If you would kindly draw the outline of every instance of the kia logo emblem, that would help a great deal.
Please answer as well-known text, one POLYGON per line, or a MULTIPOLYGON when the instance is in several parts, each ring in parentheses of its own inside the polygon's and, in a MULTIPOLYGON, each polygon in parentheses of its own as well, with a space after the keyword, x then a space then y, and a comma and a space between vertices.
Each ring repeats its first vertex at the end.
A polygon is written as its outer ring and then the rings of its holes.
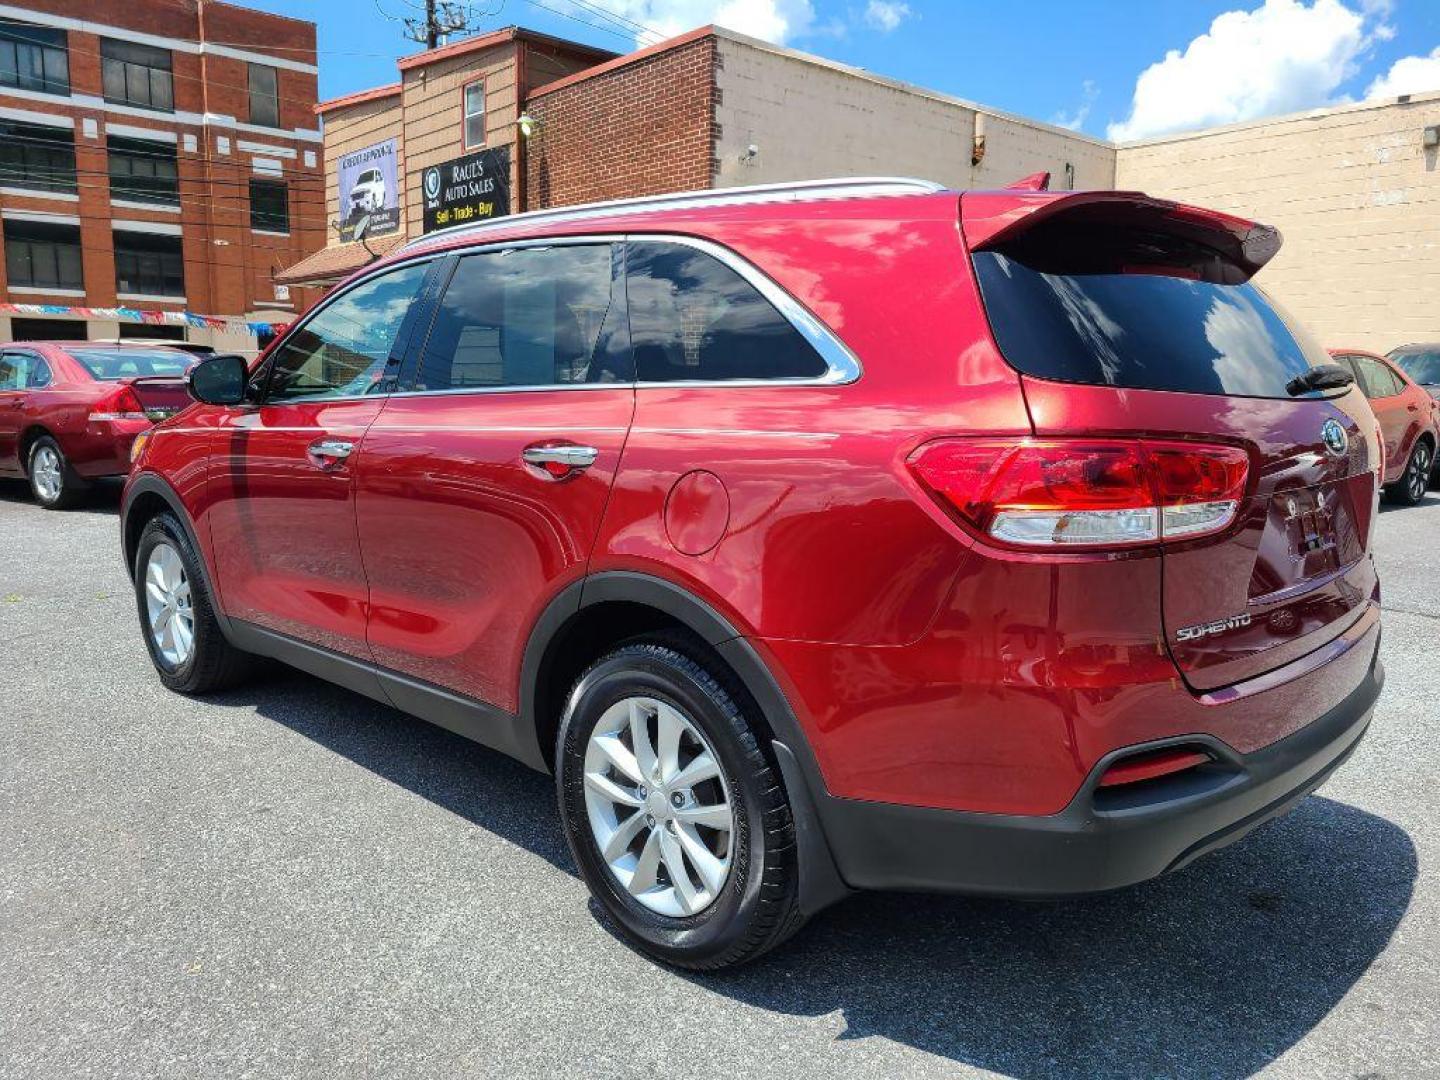
POLYGON ((1348 436, 1343 427, 1335 419, 1327 419, 1322 426, 1321 433, 1322 440, 1327 450, 1336 457, 1342 456, 1348 451, 1348 436))

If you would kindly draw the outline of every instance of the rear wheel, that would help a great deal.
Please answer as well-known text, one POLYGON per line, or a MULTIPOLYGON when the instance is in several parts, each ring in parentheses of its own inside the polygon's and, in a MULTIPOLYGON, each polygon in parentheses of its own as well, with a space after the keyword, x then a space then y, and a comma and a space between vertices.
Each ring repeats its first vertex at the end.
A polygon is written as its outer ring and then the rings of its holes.
POLYGON ((134 579, 138 612, 147 648, 162 683, 173 690, 191 695, 226 688, 242 680, 249 670, 250 655, 232 646, 221 632, 197 554, 177 519, 167 512, 149 520, 142 531, 137 550, 134 579))
POLYGON ((74 505, 89 487, 71 468, 58 443, 53 437, 46 435, 37 439, 30 448, 27 466, 28 477, 33 496, 40 505, 48 509, 67 509, 74 505))
POLYGON ((593 665, 576 684, 558 734, 557 779, 561 815, 573 855, 592 894, 631 944, 662 961, 693 969, 714 969, 746 962, 782 942, 801 925, 793 828, 789 806, 775 771, 761 750, 752 724, 719 669, 698 662, 689 643, 659 635, 625 644, 593 665))
POLYGON ((1423 499, 1429 487, 1434 459, 1433 451, 1427 441, 1419 440, 1413 447, 1404 472, 1400 479, 1387 487, 1387 494, 1391 500, 1402 505, 1416 505, 1423 499))

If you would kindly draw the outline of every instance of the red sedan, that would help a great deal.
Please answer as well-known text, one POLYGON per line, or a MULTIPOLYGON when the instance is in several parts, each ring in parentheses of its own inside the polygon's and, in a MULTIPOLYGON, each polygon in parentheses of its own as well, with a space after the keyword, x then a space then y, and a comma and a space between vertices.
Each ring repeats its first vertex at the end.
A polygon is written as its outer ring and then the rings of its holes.
POLYGON ((72 504, 94 479, 128 474, 131 444, 136 434, 188 404, 183 377, 198 358, 183 351, 150 345, 91 344, 84 342, 25 342, 0 345, 0 477, 27 478, 36 499, 43 507, 59 509, 72 504))
POLYGON ((1354 373, 1380 424, 1385 451, 1384 490, 1390 501, 1413 506, 1421 501, 1429 487, 1440 439, 1440 403, 1396 365, 1373 353, 1355 349, 1330 349, 1331 357, 1354 373))

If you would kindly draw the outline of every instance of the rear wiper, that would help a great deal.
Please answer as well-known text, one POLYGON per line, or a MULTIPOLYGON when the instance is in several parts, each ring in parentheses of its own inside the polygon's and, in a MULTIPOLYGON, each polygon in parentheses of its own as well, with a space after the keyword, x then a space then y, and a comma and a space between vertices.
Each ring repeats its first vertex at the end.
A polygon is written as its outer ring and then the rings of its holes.
POLYGON ((1291 396, 1297 396, 1311 391, 1343 388, 1354 383, 1355 379, 1353 373, 1336 364, 1323 364, 1315 367, 1307 372, 1292 379, 1286 386, 1287 393, 1291 396))

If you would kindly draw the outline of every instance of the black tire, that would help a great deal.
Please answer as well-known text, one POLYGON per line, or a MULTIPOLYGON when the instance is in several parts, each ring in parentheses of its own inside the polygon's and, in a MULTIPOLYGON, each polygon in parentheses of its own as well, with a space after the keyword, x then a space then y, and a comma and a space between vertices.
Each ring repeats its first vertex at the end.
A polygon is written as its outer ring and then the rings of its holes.
POLYGON ((61 510, 72 508, 89 489, 90 485, 74 471, 59 444, 52 436, 44 435, 36 439, 29 449, 26 459, 26 470, 32 495, 37 503, 46 509, 61 510), (58 461, 60 485, 52 496, 37 480, 36 469, 42 453, 58 461))
POLYGON ((211 595, 200 558, 178 520, 171 513, 161 513, 147 522, 138 541, 134 571, 136 602, 142 635, 160 680, 169 689, 189 695, 198 695, 231 687, 244 680, 250 673, 252 656, 233 646, 225 637, 215 616, 211 595), (146 601, 147 569, 152 551, 161 544, 168 544, 177 552, 190 586, 191 613, 193 618, 193 645, 187 658, 179 664, 172 664, 163 656, 151 632, 146 601))
POLYGON ((1389 500, 1400 505, 1413 506, 1420 503, 1428 491, 1435 460, 1434 450, 1425 439, 1418 439, 1413 447, 1401 478, 1384 489, 1389 500))
POLYGON ((600 906, 632 946, 663 962, 693 970, 713 970, 737 965, 755 958, 789 938, 805 922, 798 905, 799 881, 792 816, 776 767, 766 756, 740 702, 746 698, 719 663, 703 662, 704 648, 680 636, 656 635, 633 639, 602 658, 583 673, 571 692, 557 738, 556 774, 560 812, 569 845, 583 877, 600 906), (714 902, 687 918, 661 915, 641 904, 622 886, 603 859, 589 823, 584 794, 584 760, 590 736, 607 707, 636 694, 658 699, 678 708, 703 733, 718 759, 729 791, 735 821, 730 873, 714 902))

